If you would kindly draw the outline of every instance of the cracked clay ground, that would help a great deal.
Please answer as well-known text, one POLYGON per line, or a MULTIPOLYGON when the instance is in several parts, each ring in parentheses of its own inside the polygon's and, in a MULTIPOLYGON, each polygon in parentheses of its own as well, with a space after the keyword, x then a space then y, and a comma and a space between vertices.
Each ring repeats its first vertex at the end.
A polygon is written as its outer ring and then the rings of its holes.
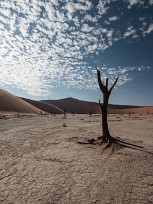
MULTIPOLYGON (((91 145, 81 145, 75 142, 84 140, 86 138, 96 138, 101 135, 101 115, 94 115, 91 117, 88 115, 67 115, 66 120, 60 115, 55 117, 47 116, 35 116, 31 117, 23 116, 19 118, 14 118, 0 119, 0 204, 89 204, 93 203, 100 204, 144 204, 153 203, 153 155, 132 149, 126 148, 116 149, 112 155, 110 148, 102 152, 101 146, 91 145), (66 127, 62 127, 65 122, 66 127)), ((121 116, 117 115, 109 115, 109 126, 112 136, 120 138, 142 146, 148 151, 153 151, 153 115, 131 116, 125 115, 121 116)))

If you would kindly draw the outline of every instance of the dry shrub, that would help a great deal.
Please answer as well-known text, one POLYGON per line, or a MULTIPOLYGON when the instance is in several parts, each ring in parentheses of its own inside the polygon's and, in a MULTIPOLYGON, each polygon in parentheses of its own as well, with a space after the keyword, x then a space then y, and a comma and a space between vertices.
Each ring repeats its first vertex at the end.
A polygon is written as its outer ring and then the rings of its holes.
POLYGON ((66 123, 63 123, 63 127, 67 127, 66 123))

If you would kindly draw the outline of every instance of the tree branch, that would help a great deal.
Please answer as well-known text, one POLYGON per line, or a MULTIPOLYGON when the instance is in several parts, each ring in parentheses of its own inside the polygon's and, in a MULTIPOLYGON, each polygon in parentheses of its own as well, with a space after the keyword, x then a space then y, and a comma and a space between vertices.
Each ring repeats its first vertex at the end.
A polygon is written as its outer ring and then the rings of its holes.
POLYGON ((116 84, 118 80, 118 77, 117 77, 112 87, 110 88, 109 93, 109 95, 116 84))
POLYGON ((108 89, 108 77, 106 80, 106 86, 108 89))
POLYGON ((97 73, 98 83, 101 91, 104 92, 104 86, 101 80, 100 72, 96 67, 97 73))

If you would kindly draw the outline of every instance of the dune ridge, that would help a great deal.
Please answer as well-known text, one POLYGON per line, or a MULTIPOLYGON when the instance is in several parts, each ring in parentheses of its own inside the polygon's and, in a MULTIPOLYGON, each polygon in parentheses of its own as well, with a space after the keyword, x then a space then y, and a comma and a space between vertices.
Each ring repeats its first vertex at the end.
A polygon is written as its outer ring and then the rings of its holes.
POLYGON ((26 113, 30 113, 35 114, 40 113, 41 110, 30 104, 16 96, 2 89, 0 89, 0 112, 11 112, 26 113))

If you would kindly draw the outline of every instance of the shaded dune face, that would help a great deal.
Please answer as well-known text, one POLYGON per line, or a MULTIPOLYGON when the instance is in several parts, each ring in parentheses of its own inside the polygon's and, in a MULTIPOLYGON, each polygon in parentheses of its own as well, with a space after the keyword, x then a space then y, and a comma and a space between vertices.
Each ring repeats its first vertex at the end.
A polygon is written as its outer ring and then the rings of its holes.
POLYGON ((53 114, 63 114, 63 110, 59 108, 54 105, 45 103, 40 101, 30 100, 32 99, 20 98, 23 100, 36 107, 48 113, 53 114))
POLYGON ((35 113, 40 113, 41 110, 35 107, 28 103, 16 96, 4 90, 0 89, 0 111, 3 112, 10 112, 27 113, 32 113, 37 114, 35 113))

